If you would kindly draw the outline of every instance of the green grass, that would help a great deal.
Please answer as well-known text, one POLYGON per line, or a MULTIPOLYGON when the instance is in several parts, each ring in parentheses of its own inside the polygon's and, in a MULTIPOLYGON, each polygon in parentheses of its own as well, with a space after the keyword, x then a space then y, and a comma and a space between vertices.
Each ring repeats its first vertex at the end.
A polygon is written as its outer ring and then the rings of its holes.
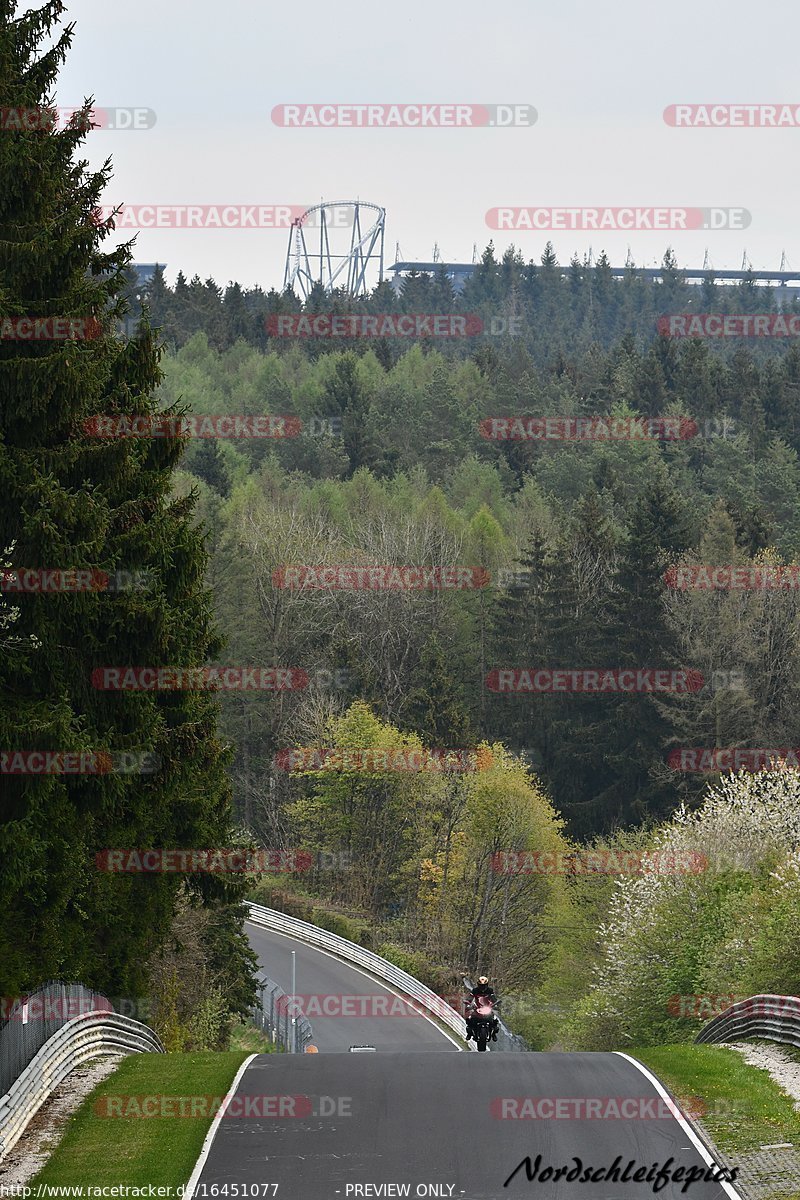
POLYGON ((764 1145, 789 1142, 800 1147, 800 1114, 793 1108, 794 1102, 771 1078, 767 1072, 748 1065, 737 1051, 706 1045, 680 1044, 626 1051, 654 1072, 690 1115, 696 1115, 719 1149, 727 1153, 741 1154, 757 1150, 764 1145))
POLYGON ((113 1105, 117 1097, 222 1097, 227 1093, 237 1070, 248 1054, 240 1051, 223 1053, 205 1052, 181 1054, 131 1054, 113 1074, 100 1083, 69 1120, 64 1137, 33 1183, 93 1186, 123 1184, 140 1187, 147 1184, 175 1187, 188 1181, 213 1115, 207 1104, 205 1116, 102 1116, 103 1100, 113 1105))
POLYGON ((247 1053, 272 1053, 277 1052, 276 1046, 271 1042, 269 1038, 256 1027, 248 1023, 237 1023, 232 1027, 230 1035, 230 1049, 247 1053))

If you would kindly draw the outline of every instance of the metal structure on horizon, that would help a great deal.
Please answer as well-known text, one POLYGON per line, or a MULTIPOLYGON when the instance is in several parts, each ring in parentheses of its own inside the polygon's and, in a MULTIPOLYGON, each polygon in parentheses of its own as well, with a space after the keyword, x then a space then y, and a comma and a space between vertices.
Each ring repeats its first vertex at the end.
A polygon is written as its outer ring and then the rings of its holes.
POLYGON ((293 221, 290 230, 283 289, 293 288, 305 302, 315 285, 321 285, 327 293, 339 288, 352 297, 368 294, 367 271, 373 261, 378 260, 378 282, 383 282, 385 222, 385 209, 377 205, 359 201, 334 201, 313 206, 293 221), (311 244, 316 245, 316 229, 319 233, 318 249, 308 249, 311 244), (349 231, 349 243, 341 235, 349 231))
MULTIPOLYGON (((779 271, 753 269, 745 249, 741 269, 716 269, 711 266, 707 250, 702 268, 679 267, 678 271, 687 283, 698 284, 706 281, 727 284, 748 282, 775 287, 779 298, 789 302, 800 297, 800 271, 789 269, 784 251, 779 271)), ((407 261, 398 259, 386 269, 391 275, 390 282, 395 291, 400 291, 404 277, 411 273, 433 275, 443 269, 453 283, 455 291, 459 294, 476 268, 475 255, 473 251, 473 263, 443 263, 440 258, 435 261, 407 261)), ((625 267, 608 267, 613 278, 623 278, 631 274, 650 281, 663 278, 664 267, 641 267, 633 265, 629 252, 625 267)), ((591 248, 585 266, 590 269, 593 265, 591 248)), ((569 271, 569 266, 555 267, 562 275, 569 271)))

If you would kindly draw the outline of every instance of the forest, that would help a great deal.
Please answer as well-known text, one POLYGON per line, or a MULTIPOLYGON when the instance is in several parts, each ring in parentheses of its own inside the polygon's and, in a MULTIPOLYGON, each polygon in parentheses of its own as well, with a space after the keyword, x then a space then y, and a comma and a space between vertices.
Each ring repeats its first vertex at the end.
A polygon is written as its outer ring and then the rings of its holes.
MULTIPOLYGON (((518 998, 518 1024, 532 1037, 590 1037, 580 1014, 598 1003, 593 976, 611 952, 600 934, 618 897, 642 879, 496 871, 497 856, 510 851, 569 852, 576 847, 648 848, 682 812, 702 812, 726 767, 793 744, 798 708, 798 449, 799 354, 795 344, 666 337, 657 327, 664 312, 775 312, 770 288, 689 286, 667 252, 663 283, 606 279, 604 261, 560 273, 547 249, 537 267, 511 252, 497 263, 490 247, 461 298, 440 278, 411 278, 398 296, 379 287, 361 307, 368 312, 478 312, 489 330, 492 316, 517 314, 520 336, 449 339, 262 337, 269 311, 353 312, 344 297, 314 297, 303 308, 290 297, 154 278, 151 301, 167 342, 159 401, 165 409, 207 415, 289 417, 293 437, 190 438, 175 482, 181 496, 196 490, 210 553, 208 579, 226 641, 224 662, 303 670, 307 687, 261 695, 221 694, 221 726, 235 748, 231 769, 236 817, 257 845, 311 849, 315 866, 303 873, 254 881, 256 896, 369 944, 447 992, 460 970, 484 966, 518 998), (492 765, 478 773, 421 773, 285 768, 286 753, 295 747, 485 749, 492 765), (696 682, 676 691, 539 693, 498 687, 498 678, 587 669, 683 672, 696 682), (374 567, 469 568, 477 586, 427 589, 352 586, 374 567), (534 437, 486 437, 498 417, 515 417, 534 437), (330 581, 329 586, 283 586, 291 565, 330 581), (589 437, 563 436, 580 419, 589 437)), ((701 987, 670 979, 668 995, 701 987)), ((655 1021, 687 1025, 665 1008, 655 1021)))

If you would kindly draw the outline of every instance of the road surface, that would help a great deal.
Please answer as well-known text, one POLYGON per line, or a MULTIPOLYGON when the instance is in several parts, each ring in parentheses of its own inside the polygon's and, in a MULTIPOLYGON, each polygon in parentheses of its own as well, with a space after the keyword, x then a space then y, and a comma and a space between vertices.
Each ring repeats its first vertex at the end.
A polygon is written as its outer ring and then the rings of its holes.
POLYGON ((376 1015, 331 1017, 309 1016, 313 1030, 313 1043, 322 1052, 348 1052, 352 1044, 372 1044, 377 1050, 410 1053, 455 1052, 461 1048, 453 1035, 446 1035, 439 1026, 399 1001, 391 989, 336 958, 248 921, 246 928, 250 943, 258 955, 261 968, 287 992, 291 993, 291 950, 296 951, 296 992, 300 996, 313 998, 307 1003, 324 1007, 325 1011, 365 1011, 376 1015), (382 1011, 405 1014, 381 1016, 382 1011), (359 1001, 355 997, 367 998, 359 1001))
MULTIPOLYGON (((681 1117, 675 1115, 657 1081, 623 1055, 604 1053, 526 1053, 490 1054, 461 1053, 443 1032, 422 1017, 314 1018, 315 1055, 254 1055, 237 1078, 229 1111, 213 1123, 193 1176, 193 1200, 215 1196, 276 1197, 280 1200, 355 1200, 368 1197, 435 1197, 439 1200, 653 1200, 737 1200, 735 1185, 705 1181, 711 1157, 681 1117), (354 1042, 376 1045, 376 1053, 350 1054, 354 1042), (657 1173, 667 1172, 667 1180, 658 1187, 657 1173)), ((248 934, 266 972, 288 992, 291 988, 291 950, 295 949, 298 995, 387 996, 387 989, 333 957, 248 922, 248 934)))
POLYGON ((657 1167, 706 1169, 706 1164, 677 1118, 659 1114, 657 1089, 631 1062, 615 1054, 402 1054, 381 1052, 373 1054, 257 1055, 241 1075, 232 1112, 218 1121, 194 1199, 215 1195, 212 1185, 240 1185, 227 1195, 277 1196, 279 1200, 341 1200, 371 1196, 432 1196, 457 1200, 644 1200, 657 1194, 662 1200, 722 1200, 738 1194, 715 1183, 694 1182, 685 1193, 683 1176, 654 1192, 652 1182, 605 1182, 553 1181, 545 1171, 580 1164, 581 1173, 616 1167, 621 1173, 657 1167), (629 1097, 641 1115, 635 1119, 586 1119, 578 1098, 629 1097), (519 1119, 522 1097, 530 1097, 529 1106, 565 1097, 569 1115, 561 1119, 519 1119), (545 1182, 528 1180, 524 1162, 527 1156, 545 1182))

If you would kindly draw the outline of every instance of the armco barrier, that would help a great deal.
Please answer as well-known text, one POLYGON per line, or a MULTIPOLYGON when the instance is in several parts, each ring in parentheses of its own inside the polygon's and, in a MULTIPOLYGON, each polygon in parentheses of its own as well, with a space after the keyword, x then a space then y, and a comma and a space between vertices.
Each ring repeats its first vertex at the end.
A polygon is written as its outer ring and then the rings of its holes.
POLYGON ((67 1021, 83 1013, 98 1011, 116 1012, 115 1005, 104 995, 79 983, 62 980, 48 980, 30 992, 2 1003, 3 1017, 0 1021, 0 1096, 6 1093, 43 1046, 67 1021))
POLYGON ((734 1004, 710 1021, 696 1036, 695 1043, 707 1043, 731 1041, 755 1037, 784 1043, 800 1047, 800 998, 793 996, 781 996, 766 994, 759 994, 734 1004))
POLYGON ((164 1053, 164 1047, 155 1033, 146 1026, 130 1018, 105 1011, 84 1013, 66 1022, 49 1038, 15 1081, 8 1092, 0 1098, 0 1162, 16 1143, 30 1121, 59 1084, 77 1067, 95 1058, 111 1054, 125 1055, 136 1052, 164 1053))
POLYGON ((250 920, 275 932, 286 934, 313 947, 326 950, 347 962, 360 966, 380 980, 391 984, 464 1040, 466 1036, 466 1023, 463 1017, 440 997, 409 974, 378 955, 348 940, 293 917, 257 904, 249 903, 250 920))

